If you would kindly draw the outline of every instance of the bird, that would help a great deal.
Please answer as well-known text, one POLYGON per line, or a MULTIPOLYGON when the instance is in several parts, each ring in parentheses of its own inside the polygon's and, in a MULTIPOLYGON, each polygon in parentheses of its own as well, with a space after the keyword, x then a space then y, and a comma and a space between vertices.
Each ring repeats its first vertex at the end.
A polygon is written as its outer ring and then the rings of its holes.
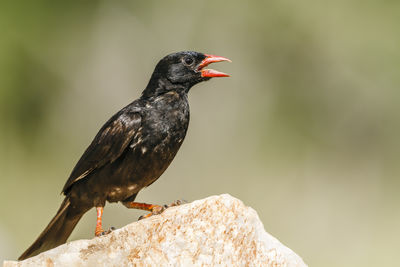
POLYGON ((145 217, 160 213, 167 207, 163 206, 134 202, 140 190, 154 183, 168 167, 174 158, 182 144, 187 132, 190 115, 188 99, 188 92, 195 85, 215 77, 230 77, 228 74, 205 67, 212 63, 224 61, 232 62, 228 58, 192 51, 182 51, 167 55, 158 62, 147 85, 139 98, 130 103, 115 114, 102 126, 73 169, 61 192, 65 197, 56 214, 36 240, 17 260, 23 260, 65 243, 82 216, 94 206, 97 212, 95 236, 100 236, 108 233, 112 230, 104 231, 102 225, 103 209, 106 203, 120 202, 128 208, 140 209, 150 211, 145 217))

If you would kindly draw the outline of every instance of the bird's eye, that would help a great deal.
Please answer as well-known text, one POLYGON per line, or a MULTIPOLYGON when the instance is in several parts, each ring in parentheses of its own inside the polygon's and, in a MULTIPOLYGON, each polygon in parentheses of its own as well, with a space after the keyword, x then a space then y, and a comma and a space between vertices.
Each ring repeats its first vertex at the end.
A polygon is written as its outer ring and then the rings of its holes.
POLYGON ((184 63, 187 65, 191 65, 193 62, 194 61, 192 57, 185 57, 184 59, 184 63))

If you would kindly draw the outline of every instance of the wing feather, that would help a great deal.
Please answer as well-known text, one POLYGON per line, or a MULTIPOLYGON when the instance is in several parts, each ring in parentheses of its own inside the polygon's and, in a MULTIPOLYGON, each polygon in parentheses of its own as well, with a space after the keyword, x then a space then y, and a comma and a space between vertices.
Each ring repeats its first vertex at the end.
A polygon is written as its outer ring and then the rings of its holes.
POLYGON ((79 180, 84 178, 96 169, 100 168, 107 164, 111 163, 121 156, 133 138, 141 123, 141 117, 139 113, 135 112, 127 112, 123 110, 116 114, 108 121, 105 124, 100 130, 92 142, 86 150, 74 168, 69 178, 64 187, 62 192, 66 193, 71 186, 72 185, 79 180))

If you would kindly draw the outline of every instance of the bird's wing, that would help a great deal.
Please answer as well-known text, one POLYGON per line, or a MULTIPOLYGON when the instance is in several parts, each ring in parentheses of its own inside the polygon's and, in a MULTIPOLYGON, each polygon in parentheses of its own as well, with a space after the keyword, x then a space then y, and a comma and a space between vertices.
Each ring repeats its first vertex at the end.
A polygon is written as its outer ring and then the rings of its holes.
POLYGON ((62 192, 66 193, 70 186, 79 180, 85 177, 96 169, 97 169, 116 160, 125 150, 131 141, 141 124, 141 117, 139 113, 135 112, 127 112, 122 110, 122 111, 116 114, 108 121, 105 124, 100 130, 92 142, 81 157, 72 172, 64 187, 62 192))

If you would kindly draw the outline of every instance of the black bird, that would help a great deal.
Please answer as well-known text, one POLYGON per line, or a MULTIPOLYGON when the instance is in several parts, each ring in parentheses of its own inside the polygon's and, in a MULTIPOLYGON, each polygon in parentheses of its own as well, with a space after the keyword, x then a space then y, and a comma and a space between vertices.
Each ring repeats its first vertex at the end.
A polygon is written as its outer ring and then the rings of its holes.
POLYGON ((180 147, 184 139, 188 128, 189 116, 188 92, 192 86, 200 82, 208 80, 213 77, 229 77, 226 73, 204 68, 212 62, 231 61, 227 58, 191 51, 185 51, 171 54, 165 57, 157 64, 149 82, 139 99, 135 100, 111 117, 99 131, 74 168, 62 191, 65 197, 57 213, 37 239, 18 259, 22 260, 34 256, 44 251, 65 243, 76 225, 83 215, 94 206, 97 210, 96 236, 104 234, 101 223, 103 211, 106 201, 111 202, 121 201, 126 207, 146 210, 156 213, 164 210, 160 206, 134 202, 137 195, 141 189, 150 185, 161 176, 170 164, 180 147))

